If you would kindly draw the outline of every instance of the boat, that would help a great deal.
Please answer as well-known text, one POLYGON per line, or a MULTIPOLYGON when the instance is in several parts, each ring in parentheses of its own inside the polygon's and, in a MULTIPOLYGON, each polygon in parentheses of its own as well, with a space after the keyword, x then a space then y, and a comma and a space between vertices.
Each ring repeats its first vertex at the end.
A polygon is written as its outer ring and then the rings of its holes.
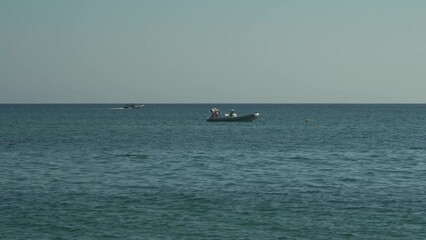
POLYGON ((144 104, 127 104, 122 108, 127 109, 139 109, 144 107, 144 104))
POLYGON ((248 115, 236 116, 228 116, 218 117, 212 118, 210 117, 206 120, 209 122, 250 122, 258 118, 260 114, 256 112, 257 113, 246 114, 248 115))
POLYGON ((221 117, 219 109, 215 108, 214 108, 210 111, 212 112, 211 116, 206 120, 209 122, 250 122, 258 118, 260 114, 256 112, 250 114, 238 116, 233 110, 228 114, 223 114, 225 115, 221 117))

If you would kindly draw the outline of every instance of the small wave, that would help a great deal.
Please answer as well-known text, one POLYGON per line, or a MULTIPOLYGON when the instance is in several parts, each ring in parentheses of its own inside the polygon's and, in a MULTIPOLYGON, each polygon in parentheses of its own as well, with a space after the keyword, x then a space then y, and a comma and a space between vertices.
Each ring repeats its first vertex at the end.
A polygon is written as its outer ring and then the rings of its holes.
POLYGON ((116 154, 113 156, 119 157, 123 157, 137 159, 148 159, 149 157, 149 155, 143 154, 116 154))
POLYGON ((122 107, 117 107, 115 108, 109 108, 107 109, 114 110, 124 110, 124 108, 122 107))
POLYGON ((425 150, 425 148, 424 147, 414 146, 413 147, 409 147, 410 150, 425 150))
POLYGON ((348 183, 355 183, 360 181, 360 179, 355 177, 343 177, 339 179, 341 181, 339 182, 348 183))
POLYGON ((312 158, 305 156, 299 155, 294 156, 290 157, 290 159, 295 160, 312 160, 312 158))

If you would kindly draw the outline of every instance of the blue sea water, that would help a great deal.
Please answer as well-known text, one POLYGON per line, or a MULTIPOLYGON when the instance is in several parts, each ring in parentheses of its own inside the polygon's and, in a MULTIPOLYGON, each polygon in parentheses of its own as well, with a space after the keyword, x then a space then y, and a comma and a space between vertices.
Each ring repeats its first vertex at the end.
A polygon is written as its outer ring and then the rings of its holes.
POLYGON ((219 105, 199 104, 149 104, 139 110, 122 110, 120 105, 5 105, 0 105, 0 239, 387 239, 426 239, 426 105, 349 105, 223 104, 219 105), (231 107, 241 114, 257 111, 261 114, 259 119, 251 123, 205 122, 213 106, 227 112, 231 107))

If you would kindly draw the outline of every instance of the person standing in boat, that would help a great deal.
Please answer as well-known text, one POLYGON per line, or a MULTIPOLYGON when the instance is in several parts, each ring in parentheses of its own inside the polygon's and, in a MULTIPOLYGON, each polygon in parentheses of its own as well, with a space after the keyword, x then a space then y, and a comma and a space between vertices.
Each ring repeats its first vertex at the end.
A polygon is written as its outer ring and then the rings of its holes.
POLYGON ((215 108, 212 108, 211 111, 212 113, 210 118, 215 118, 220 116, 220 112, 219 109, 215 108))
POLYGON ((235 117, 236 115, 235 111, 232 109, 231 110, 229 116, 231 117, 235 117))

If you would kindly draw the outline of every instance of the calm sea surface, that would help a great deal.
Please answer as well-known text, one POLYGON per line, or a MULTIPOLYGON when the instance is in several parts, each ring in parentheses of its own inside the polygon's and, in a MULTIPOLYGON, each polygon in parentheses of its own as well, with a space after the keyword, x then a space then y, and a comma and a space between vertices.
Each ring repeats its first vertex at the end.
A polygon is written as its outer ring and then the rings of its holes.
POLYGON ((149 104, 139 110, 122 110, 120 105, 0 105, 0 239, 385 239, 426 239, 426 105, 163 105, 149 104), (241 114, 257 111, 261 113, 260 119, 250 123, 210 123, 205 121, 212 107, 218 107, 224 112, 232 108, 241 114))

